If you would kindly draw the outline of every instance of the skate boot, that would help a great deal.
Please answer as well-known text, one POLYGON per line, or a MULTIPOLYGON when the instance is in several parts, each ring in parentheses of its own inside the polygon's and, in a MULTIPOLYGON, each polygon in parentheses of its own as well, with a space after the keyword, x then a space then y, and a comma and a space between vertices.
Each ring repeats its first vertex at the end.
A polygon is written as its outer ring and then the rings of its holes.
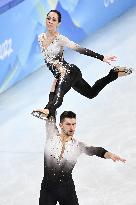
POLYGON ((47 120, 47 118, 49 114, 49 110, 47 109, 37 109, 35 110, 32 111, 34 112, 30 113, 34 116, 43 120, 47 120))
POLYGON ((118 73, 118 77, 121 77, 129 75, 133 72, 133 69, 131 68, 120 66, 116 66, 113 68, 114 72, 117 72, 118 73))

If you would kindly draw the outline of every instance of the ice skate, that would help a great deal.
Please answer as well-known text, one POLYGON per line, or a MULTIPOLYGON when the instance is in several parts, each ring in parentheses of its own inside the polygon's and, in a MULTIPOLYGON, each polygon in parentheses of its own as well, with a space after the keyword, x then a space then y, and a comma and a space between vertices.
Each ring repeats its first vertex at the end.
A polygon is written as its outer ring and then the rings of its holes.
POLYGON ((131 68, 126 67, 124 66, 125 67, 121 66, 116 66, 113 68, 114 72, 118 72, 118 77, 121 77, 129 75, 133 72, 133 69, 131 68))
POLYGON ((49 110, 47 109, 38 109, 34 110, 33 111, 31 114, 34 116, 43 120, 46 120, 49 114, 49 110))

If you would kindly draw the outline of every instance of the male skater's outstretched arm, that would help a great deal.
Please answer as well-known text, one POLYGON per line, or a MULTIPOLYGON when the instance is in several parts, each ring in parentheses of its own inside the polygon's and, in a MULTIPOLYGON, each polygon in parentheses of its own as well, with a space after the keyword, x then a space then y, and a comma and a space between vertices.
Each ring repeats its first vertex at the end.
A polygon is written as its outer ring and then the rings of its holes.
POLYGON ((79 205, 77 196, 76 194, 74 182, 72 178, 72 173, 73 169, 76 164, 78 157, 83 153, 87 154, 87 155, 91 156, 95 155, 101 158, 111 159, 114 161, 118 161, 125 162, 126 160, 108 151, 102 147, 87 146, 82 142, 78 141, 74 136, 75 131, 76 127, 76 114, 71 111, 66 111, 61 114, 60 119, 60 133, 58 133, 56 123, 54 118, 47 119, 46 123, 46 127, 47 137, 45 145, 44 162, 44 175, 43 180, 41 186, 41 190, 40 194, 39 205, 56 205, 58 201, 62 205, 79 205))

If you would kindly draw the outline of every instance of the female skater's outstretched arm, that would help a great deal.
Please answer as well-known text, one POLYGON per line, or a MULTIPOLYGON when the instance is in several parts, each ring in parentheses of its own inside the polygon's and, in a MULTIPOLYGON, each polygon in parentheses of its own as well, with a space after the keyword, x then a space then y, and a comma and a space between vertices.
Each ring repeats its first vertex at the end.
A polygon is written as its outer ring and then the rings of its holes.
POLYGON ((112 61, 116 61, 116 59, 117 57, 113 55, 105 56, 97 53, 89 49, 81 47, 80 45, 70 40, 66 37, 62 35, 60 35, 61 37, 60 36, 61 40, 61 46, 67 47, 80 53, 81 54, 82 54, 96 58, 100 60, 109 64, 111 64, 112 61))

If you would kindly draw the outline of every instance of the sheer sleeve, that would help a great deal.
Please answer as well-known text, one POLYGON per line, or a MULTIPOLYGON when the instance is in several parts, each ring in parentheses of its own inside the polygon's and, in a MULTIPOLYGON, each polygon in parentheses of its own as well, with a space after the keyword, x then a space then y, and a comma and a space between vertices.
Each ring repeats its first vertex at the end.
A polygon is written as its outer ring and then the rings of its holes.
POLYGON ((53 120, 47 119, 46 122, 46 139, 47 139, 51 138, 49 139, 56 137, 58 134, 59 136, 59 131, 55 122, 55 120, 53 120))
POLYGON ((95 52, 91 50, 86 48, 80 47, 81 46, 75 43, 76 42, 71 41, 66 37, 62 35, 61 34, 61 38, 60 40, 61 46, 67 47, 80 53, 81 54, 82 54, 96 58, 102 61, 103 61, 104 57, 104 56, 95 52))
POLYGON ((108 153, 108 151, 101 147, 87 146, 83 143, 81 141, 79 144, 81 152, 81 153, 85 153, 87 155, 91 156, 95 155, 102 158, 106 158, 104 156, 107 151, 108 153))

